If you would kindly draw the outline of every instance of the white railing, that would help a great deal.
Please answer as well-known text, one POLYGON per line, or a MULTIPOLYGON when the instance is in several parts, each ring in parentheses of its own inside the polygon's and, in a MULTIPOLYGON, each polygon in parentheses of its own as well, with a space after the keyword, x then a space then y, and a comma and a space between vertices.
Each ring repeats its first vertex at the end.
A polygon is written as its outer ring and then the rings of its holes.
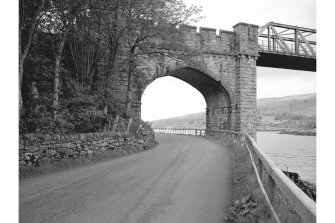
POLYGON ((258 175, 260 179, 260 186, 264 188, 268 199, 275 211, 281 222, 293 222, 316 223, 316 203, 309 197, 284 174, 275 164, 257 145, 255 141, 251 136, 238 132, 223 130, 218 131, 212 131, 207 133, 207 134, 228 142, 236 143, 245 147, 251 152, 251 160, 254 164, 256 168, 255 172, 257 171, 256 175, 258 175))
MULTIPOLYGON (((303 221, 307 223, 316 223, 316 203, 309 197, 282 172, 268 156, 263 151, 259 149, 254 139, 246 134, 244 142, 245 144, 251 151, 253 158, 256 162, 257 170, 260 177, 270 200, 277 212, 281 212, 285 208, 285 203, 288 202, 296 212, 303 221)), ((283 214, 279 214, 279 216, 283 216, 283 214)))
POLYGON ((196 129, 178 128, 153 128, 154 132, 157 133, 175 134, 186 135, 196 135, 205 136, 206 134, 206 130, 204 129, 196 129))

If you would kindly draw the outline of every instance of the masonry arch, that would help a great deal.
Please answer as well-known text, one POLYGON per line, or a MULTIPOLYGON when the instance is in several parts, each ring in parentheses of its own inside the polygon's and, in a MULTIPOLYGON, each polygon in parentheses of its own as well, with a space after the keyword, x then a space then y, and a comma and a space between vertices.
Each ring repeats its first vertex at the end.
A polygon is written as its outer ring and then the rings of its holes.
MULTIPOLYGON (((214 79, 213 76, 202 70, 189 66, 185 66, 181 67, 176 67, 175 69, 171 69, 167 68, 165 73, 163 75, 152 80, 145 86, 147 86, 151 83, 158 78, 162 77, 171 76, 183 81, 187 83, 199 91, 203 96, 205 100, 206 104, 206 129, 209 130, 228 129, 230 130, 234 128, 234 120, 232 120, 232 109, 233 111, 232 100, 230 94, 227 89, 223 86, 222 81, 214 79)), ((141 100, 142 95, 138 98, 141 100)))

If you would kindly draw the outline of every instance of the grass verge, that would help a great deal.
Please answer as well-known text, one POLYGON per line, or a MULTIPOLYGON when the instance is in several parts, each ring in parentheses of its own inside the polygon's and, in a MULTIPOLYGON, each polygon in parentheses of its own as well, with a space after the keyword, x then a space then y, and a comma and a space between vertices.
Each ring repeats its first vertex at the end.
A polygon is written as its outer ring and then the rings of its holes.
POLYGON ((248 223, 275 223, 275 221, 271 215, 270 210, 267 205, 264 197, 258 184, 247 149, 241 146, 233 144, 230 144, 229 147, 231 150, 233 161, 233 177, 234 181, 233 198, 233 203, 231 208, 229 208, 229 215, 225 217, 225 222, 248 223))

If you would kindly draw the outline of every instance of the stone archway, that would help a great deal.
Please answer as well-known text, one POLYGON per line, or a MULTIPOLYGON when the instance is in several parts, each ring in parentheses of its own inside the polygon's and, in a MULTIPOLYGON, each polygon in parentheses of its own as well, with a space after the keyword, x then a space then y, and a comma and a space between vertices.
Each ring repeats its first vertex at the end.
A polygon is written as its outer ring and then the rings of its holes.
MULTIPOLYGON (((223 85, 221 81, 216 80, 209 74, 196 68, 189 66, 178 66, 171 70, 167 69, 165 74, 160 77, 171 76, 177 78, 189 84, 199 91, 203 96, 206 102, 206 130, 216 130, 220 129, 235 130, 235 120, 234 115, 231 114, 234 112, 231 96, 227 90, 223 85)), ((140 107, 138 107, 137 115, 139 119, 141 114, 140 107)), ((152 83, 156 78, 149 82, 148 82, 147 86, 152 83)), ((141 96, 138 98, 141 99, 141 96)))
MULTIPOLYGON (((200 28, 198 33, 196 27, 186 26, 182 29, 185 35, 185 40, 188 46, 197 52, 196 56, 191 56, 182 60, 178 60, 165 56, 155 59, 148 58, 143 60, 142 66, 148 71, 146 76, 141 77, 142 83, 141 87, 134 86, 131 116, 135 119, 141 119, 141 96, 146 86, 156 79, 165 76, 173 76, 182 80, 188 83, 197 89, 205 98, 207 105, 207 113, 206 117, 207 123, 206 130, 220 130, 224 129, 247 133, 255 138, 256 136, 257 117, 256 86, 256 62, 258 55, 258 47, 257 42, 258 26, 244 23, 239 23, 234 26, 234 32, 220 30, 218 36, 215 29, 205 28, 200 28)), ((125 84, 121 82, 119 87, 121 93, 125 84)), ((125 96, 123 92, 121 95, 125 96)))

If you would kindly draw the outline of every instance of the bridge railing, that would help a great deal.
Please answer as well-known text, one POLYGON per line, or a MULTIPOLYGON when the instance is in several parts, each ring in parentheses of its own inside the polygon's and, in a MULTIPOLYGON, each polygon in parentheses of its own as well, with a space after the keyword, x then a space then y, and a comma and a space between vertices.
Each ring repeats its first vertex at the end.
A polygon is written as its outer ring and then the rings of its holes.
POLYGON ((206 134, 206 130, 204 129, 198 129, 180 128, 153 128, 154 132, 157 133, 175 134, 186 135, 194 135, 205 136, 206 134))
POLYGON ((258 44, 259 52, 290 55, 293 56, 308 57, 316 59, 316 30, 314 29, 307 28, 283 24, 271 22, 259 27, 258 38, 258 44))
MULTIPOLYGON (((291 51, 291 53, 289 53, 281 48, 278 43, 272 40, 270 40, 271 47, 269 49, 269 40, 266 39, 268 38, 259 38, 258 40, 259 52, 271 53, 280 54, 301 56, 310 57, 315 57, 313 56, 312 56, 312 52, 307 46, 301 45, 298 49, 298 51, 295 51, 295 44, 289 43, 287 43, 287 45, 291 51)), ((316 53, 317 49, 315 45, 311 45, 311 47, 316 53)))
POLYGON ((221 130, 208 132, 207 134, 223 141, 238 144, 249 150, 251 154, 251 160, 254 164, 258 175, 260 180, 261 188, 263 187, 270 203, 275 211, 281 222, 293 222, 316 223, 316 203, 309 197, 284 174, 275 164, 257 145, 254 139, 248 135, 232 131, 221 130))

